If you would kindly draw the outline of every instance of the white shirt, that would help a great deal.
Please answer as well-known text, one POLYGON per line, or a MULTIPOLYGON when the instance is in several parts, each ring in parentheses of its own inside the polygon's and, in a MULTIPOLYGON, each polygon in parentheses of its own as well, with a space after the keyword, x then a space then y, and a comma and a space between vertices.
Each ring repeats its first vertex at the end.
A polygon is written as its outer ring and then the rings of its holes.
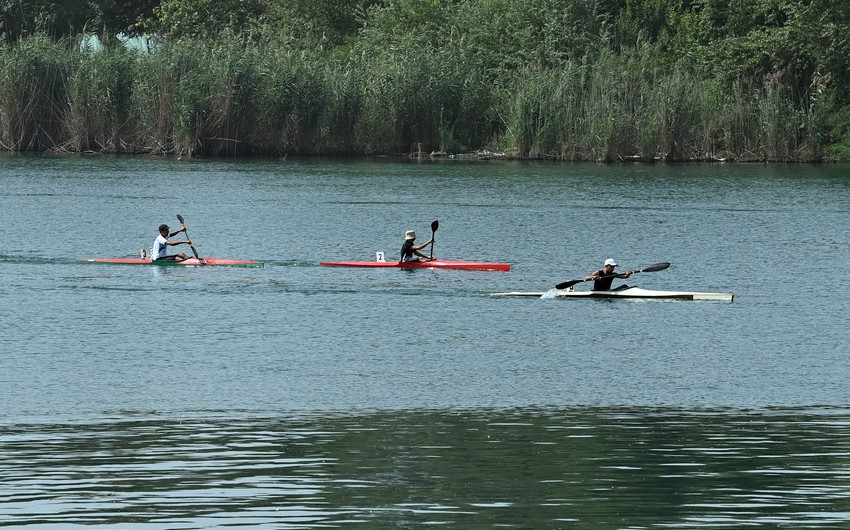
POLYGON ((152 247, 151 252, 151 259, 154 260, 163 258, 167 255, 167 251, 166 238, 160 234, 155 240, 152 247))

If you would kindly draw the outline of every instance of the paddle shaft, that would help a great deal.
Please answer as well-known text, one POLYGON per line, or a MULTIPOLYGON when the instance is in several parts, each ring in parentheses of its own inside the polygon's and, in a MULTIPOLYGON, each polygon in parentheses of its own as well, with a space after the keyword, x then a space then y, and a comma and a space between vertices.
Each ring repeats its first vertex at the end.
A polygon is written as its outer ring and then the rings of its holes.
MULTIPOLYGON (((623 272, 614 274, 600 276, 596 278, 572 280, 560 283, 555 286, 556 289, 565 289, 582 282, 606 278, 614 278, 622 276, 623 272)), ((670 265, 670 263, 663 262, 649 266, 639 270, 633 271, 633 274, 643 272, 654 272, 667 269, 670 265)))
MULTIPOLYGON (((192 251, 195 258, 200 260, 200 258, 198 253, 193 244, 190 243, 189 245, 192 251)), ((177 216, 179 222, 180 222, 184 229, 185 229, 185 223, 183 218, 179 213, 177 216)), ((186 230, 184 230, 184 233, 188 241, 189 240, 191 239, 188 238, 188 234, 186 230)))

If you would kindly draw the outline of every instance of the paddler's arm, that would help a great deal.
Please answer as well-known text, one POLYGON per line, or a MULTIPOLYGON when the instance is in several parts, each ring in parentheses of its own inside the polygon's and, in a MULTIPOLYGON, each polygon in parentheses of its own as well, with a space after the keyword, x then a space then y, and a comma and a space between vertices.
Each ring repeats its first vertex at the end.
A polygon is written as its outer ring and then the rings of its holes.
POLYGON ((418 251, 421 249, 423 249, 429 245, 433 244, 433 239, 421 245, 412 248, 413 252, 418 256, 422 258, 425 258, 429 260, 434 259, 418 251))
POLYGON ((434 240, 432 239, 427 242, 417 246, 413 246, 412 249, 415 252, 419 250, 423 249, 432 244, 433 244, 434 240))

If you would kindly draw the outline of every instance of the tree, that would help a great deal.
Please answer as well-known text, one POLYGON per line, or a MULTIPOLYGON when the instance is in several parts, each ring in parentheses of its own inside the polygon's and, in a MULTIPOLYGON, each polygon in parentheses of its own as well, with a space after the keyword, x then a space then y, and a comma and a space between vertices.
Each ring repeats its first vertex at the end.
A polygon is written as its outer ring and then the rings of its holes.
POLYGON ((93 33, 108 39, 122 33, 132 33, 137 18, 151 15, 158 0, 0 0, 0 32, 6 42, 14 42, 25 36, 40 32, 46 33, 54 39, 86 33, 93 33))
POLYGON ((622 48, 633 48, 645 44, 661 44, 661 48, 666 50, 673 40, 679 26, 679 21, 684 12, 681 0, 627 0, 625 6, 615 14, 616 20, 616 41, 618 46, 622 48))
POLYGON ((210 38, 226 30, 247 38, 259 27, 268 8, 267 0, 165 0, 153 9, 154 17, 144 25, 164 38, 210 38))
POLYGON ((266 22, 266 33, 280 41, 299 45, 313 49, 316 47, 329 48, 341 45, 348 39, 355 37, 366 22, 368 8, 383 2, 379 0, 269 0, 269 5, 266 22))

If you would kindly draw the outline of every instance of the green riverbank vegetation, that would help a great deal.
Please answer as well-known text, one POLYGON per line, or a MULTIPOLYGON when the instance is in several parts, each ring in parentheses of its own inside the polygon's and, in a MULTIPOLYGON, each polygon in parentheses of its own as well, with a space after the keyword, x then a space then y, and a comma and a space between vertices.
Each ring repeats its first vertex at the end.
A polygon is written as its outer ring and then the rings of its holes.
POLYGON ((719 161, 801 162, 850 161, 850 13, 843 0, 91 0, 12 0, 0 3, 0 151, 148 153, 176 156, 392 155, 433 156, 464 154, 569 161, 719 161))

